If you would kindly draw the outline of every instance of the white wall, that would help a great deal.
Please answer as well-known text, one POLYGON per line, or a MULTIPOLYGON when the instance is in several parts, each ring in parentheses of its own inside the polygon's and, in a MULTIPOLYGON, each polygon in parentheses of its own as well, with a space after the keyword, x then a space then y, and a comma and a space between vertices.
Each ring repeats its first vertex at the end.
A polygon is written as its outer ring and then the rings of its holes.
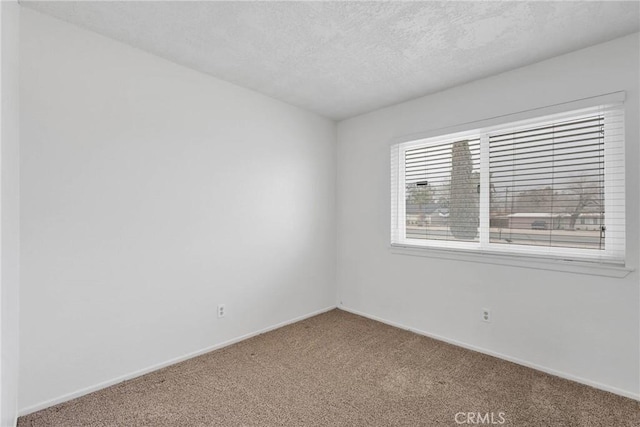
POLYGON ((627 92, 626 110, 627 250, 628 266, 637 269, 639 254, 638 146, 639 142, 639 38, 636 34, 606 43, 341 122, 338 126, 338 300, 342 307, 545 369, 629 396, 637 396, 640 390, 639 311, 639 276, 637 270, 622 279, 395 254, 389 251, 390 206, 389 147, 394 139, 412 134, 622 90, 627 92), (492 309, 493 323, 480 322, 480 311, 484 306, 492 309))
POLYGON ((0 92, 2 100, 0 122, 1 133, 0 158, 0 194, 0 282, 1 288, 0 297, 1 351, 0 374, 0 426, 12 426, 16 423, 18 404, 18 326, 19 264, 19 99, 19 56, 18 43, 19 21, 19 7, 16 1, 4 1, 0 4, 1 24, 1 83, 0 92))
POLYGON ((335 305, 335 124, 324 118, 174 64, 119 43, 26 9, 21 15, 21 144, 22 274, 20 311, 21 357, 19 402, 22 414, 81 393, 123 376, 335 305), (216 319, 216 304, 226 303, 226 318, 216 319))

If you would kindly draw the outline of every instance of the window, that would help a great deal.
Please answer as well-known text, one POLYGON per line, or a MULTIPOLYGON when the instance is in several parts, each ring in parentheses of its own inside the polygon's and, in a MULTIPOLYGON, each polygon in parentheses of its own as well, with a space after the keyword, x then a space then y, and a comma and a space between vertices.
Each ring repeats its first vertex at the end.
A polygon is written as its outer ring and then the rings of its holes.
POLYGON ((625 232, 624 203, 624 129, 622 104, 609 104, 479 129, 400 143, 392 146, 392 207, 391 242, 393 246, 403 246, 557 258, 569 260, 594 260, 611 263, 624 263, 625 232))

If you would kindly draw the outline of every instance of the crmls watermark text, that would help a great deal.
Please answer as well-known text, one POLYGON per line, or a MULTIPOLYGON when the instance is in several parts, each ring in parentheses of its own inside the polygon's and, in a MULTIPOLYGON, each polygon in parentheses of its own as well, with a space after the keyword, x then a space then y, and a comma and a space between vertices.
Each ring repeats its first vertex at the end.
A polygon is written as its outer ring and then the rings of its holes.
POLYGON ((506 413, 504 412, 487 412, 483 413, 479 412, 459 412, 455 414, 454 420, 458 424, 483 425, 503 425, 506 421, 505 417, 506 413))

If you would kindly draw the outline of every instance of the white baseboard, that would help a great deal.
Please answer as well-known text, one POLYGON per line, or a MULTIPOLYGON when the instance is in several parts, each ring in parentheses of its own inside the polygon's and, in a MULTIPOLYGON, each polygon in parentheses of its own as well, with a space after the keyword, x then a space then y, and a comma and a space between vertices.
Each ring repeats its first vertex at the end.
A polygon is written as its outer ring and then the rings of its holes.
POLYGON ((640 401, 640 394, 635 393, 576 376, 550 368, 542 366, 517 358, 448 338, 435 334, 409 327, 397 322, 391 321, 346 307, 339 305, 338 309, 342 310, 395 327, 457 346, 488 355, 553 375, 558 377, 576 382, 618 395, 640 401))
POLYGON ((40 403, 23 408, 18 411, 18 416, 23 416, 82 396, 143 375, 215 350, 220 349, 253 337, 300 321, 329 311, 337 307, 334 305, 267 327, 254 332, 237 337, 172 359, 102 382, 40 403))

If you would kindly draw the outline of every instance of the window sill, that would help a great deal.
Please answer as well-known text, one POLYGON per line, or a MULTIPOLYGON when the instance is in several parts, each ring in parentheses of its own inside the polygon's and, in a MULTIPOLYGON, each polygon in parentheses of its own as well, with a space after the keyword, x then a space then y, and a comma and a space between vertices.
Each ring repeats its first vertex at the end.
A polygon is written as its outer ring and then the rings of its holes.
POLYGON ((390 245, 390 252, 396 254, 463 261, 533 269, 591 275, 618 278, 623 278, 635 270, 622 265, 582 261, 573 261, 517 255, 510 255, 480 252, 469 250, 456 250, 438 249, 410 246, 390 245))

